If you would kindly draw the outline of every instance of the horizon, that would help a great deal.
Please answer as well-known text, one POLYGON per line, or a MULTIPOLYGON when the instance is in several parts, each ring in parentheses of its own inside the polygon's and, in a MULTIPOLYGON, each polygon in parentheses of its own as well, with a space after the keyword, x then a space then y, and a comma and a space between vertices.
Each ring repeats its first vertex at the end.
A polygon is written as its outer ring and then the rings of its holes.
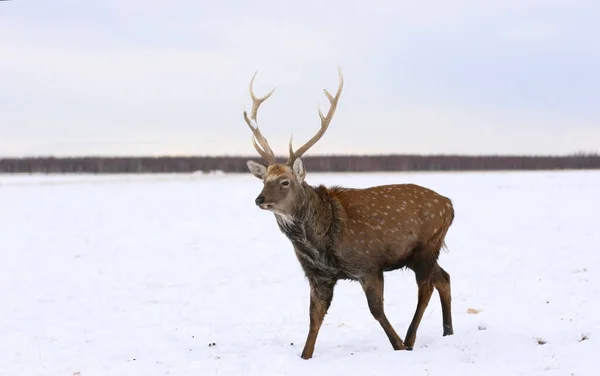
POLYGON ((498 155, 502 156, 596 154, 600 152, 600 46, 594 39, 600 32, 600 4, 588 0, 521 3, 515 0, 482 3, 469 0, 455 2, 413 3, 378 0, 368 5, 359 2, 247 3, 239 1, 209 4, 187 0, 165 3, 158 0, 90 3, 55 0, 51 2, 0 2, 0 32, 11 37, 0 41, 0 158, 60 157, 213 156, 238 155, 258 157, 251 144, 251 133, 241 115, 251 104, 247 86, 253 73, 258 71, 253 89, 259 97, 275 86, 275 92, 259 110, 259 126, 278 157, 285 155, 291 133, 297 148, 318 131, 317 102, 325 113, 329 105, 322 89, 336 92, 338 64, 346 79, 339 106, 327 133, 306 155, 498 155))
MULTIPOLYGON (((594 152, 579 151, 575 152, 560 154, 467 154, 442 153, 404 153, 354 154, 350 153, 344 154, 328 154, 304 155, 301 159, 335 158, 340 157, 346 158, 351 157, 438 157, 483 158, 495 157, 504 158, 561 158, 584 157, 599 157, 600 153, 594 152)), ((200 154, 178 155, 170 155, 166 154, 160 155, 100 155, 87 154, 89 155, 38 155, 11 157, 0 156, 0 160, 7 160, 46 159, 111 159, 115 158, 124 159, 152 159, 195 158, 235 158, 259 160, 264 161, 259 155, 245 154, 200 154)), ((274 155, 278 161, 287 159, 288 155, 274 155)))

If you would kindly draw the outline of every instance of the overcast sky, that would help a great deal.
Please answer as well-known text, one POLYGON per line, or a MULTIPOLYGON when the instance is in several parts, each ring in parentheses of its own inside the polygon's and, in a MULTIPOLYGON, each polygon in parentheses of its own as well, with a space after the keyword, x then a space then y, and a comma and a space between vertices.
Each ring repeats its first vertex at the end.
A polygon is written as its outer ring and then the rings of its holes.
POLYGON ((107 0, 103 1, 59 0, 17 0, 0 2, 0 156, 49 155, 128 155, 203 154, 254 155, 250 132, 241 115, 244 107, 249 108, 248 82, 256 69, 255 91, 260 95, 275 86, 275 94, 260 108, 259 125, 277 154, 285 155, 291 133, 298 147, 319 129, 317 103, 326 111, 328 103, 322 90, 336 91, 338 63, 345 76, 344 92, 328 132, 308 154, 339 153, 383 153, 554 154, 600 151, 600 1, 564 0, 347 1, 295 1, 107 0))

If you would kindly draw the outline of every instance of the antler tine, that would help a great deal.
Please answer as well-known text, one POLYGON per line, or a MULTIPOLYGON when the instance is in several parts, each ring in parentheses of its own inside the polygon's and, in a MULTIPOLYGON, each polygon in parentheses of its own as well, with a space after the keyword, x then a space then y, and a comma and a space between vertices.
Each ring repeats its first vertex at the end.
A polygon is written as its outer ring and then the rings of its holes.
POLYGON ((330 103, 330 108, 326 115, 324 115, 318 106, 318 113, 321 120, 321 127, 317 133, 307 142, 303 145, 295 152, 293 150, 292 141, 292 137, 290 137, 289 148, 289 158, 287 162, 289 166, 293 165, 294 161, 301 156, 317 142, 325 133, 335 113, 340 96, 343 88, 344 82, 343 75, 340 67, 338 66, 339 85, 335 96, 333 96, 324 88, 324 92, 330 103))
POLYGON ((250 80, 249 89, 250 96, 253 102, 249 119, 246 111, 243 112, 244 119, 250 128, 253 134, 252 142, 255 149, 261 156, 264 159, 270 164, 277 163, 273 151, 269 145, 266 138, 263 136, 258 127, 257 118, 257 113, 261 104, 273 94, 275 87, 272 88, 265 96, 258 98, 253 91, 253 83, 258 71, 256 71, 250 80), (254 125, 251 123, 254 122, 254 125))

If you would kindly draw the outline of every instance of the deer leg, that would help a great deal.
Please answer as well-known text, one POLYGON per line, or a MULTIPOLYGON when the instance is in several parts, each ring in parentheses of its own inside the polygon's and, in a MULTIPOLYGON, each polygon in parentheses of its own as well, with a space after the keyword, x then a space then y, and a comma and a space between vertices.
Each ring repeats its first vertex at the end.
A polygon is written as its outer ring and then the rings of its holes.
POLYGON ((407 331, 405 342, 407 349, 412 350, 416 339, 416 334, 423 315, 428 305, 433 292, 433 274, 430 269, 429 271, 418 268, 415 271, 418 288, 418 301, 415 313, 407 331))
POLYGON ((371 276, 366 278, 361 281, 361 284, 366 295, 370 311, 375 319, 379 322, 386 334, 394 350, 405 350, 405 345, 394 329, 384 313, 384 284, 383 273, 379 272, 376 276, 371 276))
POLYGON ((440 299, 443 319, 443 336, 454 335, 453 330, 451 310, 451 286, 449 274, 437 264, 434 273, 434 288, 438 291, 440 299))
POLYGON ((329 282, 325 283, 310 283, 311 292, 310 293, 310 323, 309 330, 301 358, 305 359, 309 359, 313 356, 316 340, 325 315, 332 301, 335 282, 329 282))

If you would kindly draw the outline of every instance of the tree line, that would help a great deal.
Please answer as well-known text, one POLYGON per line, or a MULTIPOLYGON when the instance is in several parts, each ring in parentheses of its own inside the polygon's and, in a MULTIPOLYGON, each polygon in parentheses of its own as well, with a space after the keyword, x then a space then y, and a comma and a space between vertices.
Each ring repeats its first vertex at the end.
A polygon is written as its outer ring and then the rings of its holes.
MULTIPOLYGON (((307 169, 314 172, 363 172, 386 171, 458 171, 481 170, 539 170, 562 169, 600 169, 600 154, 576 154, 564 156, 503 156, 499 155, 483 156, 449 155, 349 155, 327 156, 307 156, 302 159, 307 169)), ((161 156, 159 157, 46 157, 4 158, 0 159, 0 173, 31 173, 54 174, 81 173, 101 174, 134 173, 185 173, 219 171, 230 173, 247 173, 246 161, 250 159, 260 161, 258 157, 214 156, 195 156, 187 157, 161 156)))

